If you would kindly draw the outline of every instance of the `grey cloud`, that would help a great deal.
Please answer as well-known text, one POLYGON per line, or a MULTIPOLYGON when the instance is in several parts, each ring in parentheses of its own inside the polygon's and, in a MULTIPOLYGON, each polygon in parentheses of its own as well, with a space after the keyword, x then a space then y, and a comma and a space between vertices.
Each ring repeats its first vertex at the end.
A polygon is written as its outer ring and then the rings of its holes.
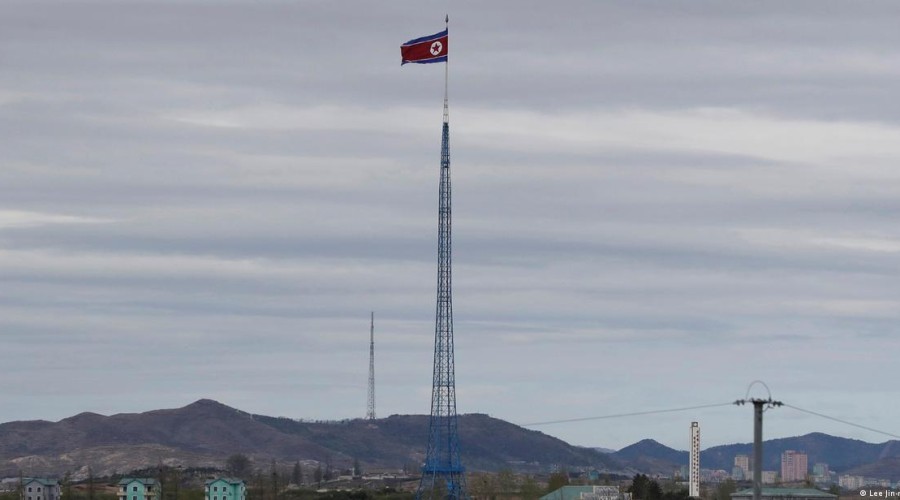
MULTIPOLYGON (((845 398, 864 390, 872 398, 897 399, 885 366, 897 347, 898 261, 896 149, 898 36, 896 2, 764 2, 753 3, 570 2, 565 10, 545 2, 491 3, 465 1, 451 6, 454 56, 450 66, 454 196, 454 272, 460 409, 525 422, 735 400, 752 379, 763 378, 786 400, 845 398), (852 365, 860 358, 880 363, 863 372, 852 365)), ((17 366, 1 391, 10 403, 0 419, 60 418, 83 411, 140 411, 214 397, 249 411, 312 418, 346 418, 363 413, 369 310, 376 310, 381 407, 385 413, 427 412, 433 326, 434 263, 442 67, 399 67, 398 43, 441 28, 444 13, 423 2, 101 2, 6 2, 0 9, 0 134, 6 139, 0 174, 0 213, 33 213, 40 224, 0 228, 0 330, 17 366), (173 365, 172 373, 122 366, 121 352, 132 349, 173 365), (36 352, 49 352, 54 362, 32 368, 19 361, 36 352), (266 387, 297 396, 275 407, 266 387), (205 352, 236 367, 232 374, 202 357, 205 352), (36 407, 28 394, 51 395, 53 404, 36 407), (140 401, 124 397, 139 387, 140 401)), ((649 436, 684 449, 684 422, 644 419, 542 429, 577 444, 619 447, 649 436)), ((747 441, 745 412, 718 410, 685 418, 702 420, 707 443, 747 441)), ((803 416, 773 422, 772 436, 821 430, 855 437, 852 430, 803 416)), ((853 408, 827 408, 848 420, 870 417, 853 408)), ((890 428, 890 410, 870 425, 890 428)))

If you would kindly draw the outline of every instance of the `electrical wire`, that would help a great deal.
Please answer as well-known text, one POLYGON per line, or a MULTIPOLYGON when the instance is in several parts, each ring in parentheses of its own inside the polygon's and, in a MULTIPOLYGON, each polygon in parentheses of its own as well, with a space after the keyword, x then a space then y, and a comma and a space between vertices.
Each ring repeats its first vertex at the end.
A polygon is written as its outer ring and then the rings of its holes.
POLYGON ((887 436, 898 439, 900 439, 900 435, 895 434, 865 426, 820 413, 804 409, 785 403, 782 406, 806 413, 837 422, 887 436))
POLYGON ((569 419, 521 424, 522 427, 530 427, 555 424, 576 422, 616 418, 668 413, 718 407, 734 405, 734 402, 712 404, 688 407, 627 413, 569 419))
MULTIPOLYGON (((678 412, 727 406, 734 405, 735 402, 713 404, 667 409, 645 411, 577 418, 548 421, 536 422, 521 424, 521 427, 532 427, 557 424, 608 419, 678 412)), ((809 410, 785 403, 781 403, 782 406, 798 411, 854 427, 900 440, 900 435, 884 431, 852 422, 809 410)))

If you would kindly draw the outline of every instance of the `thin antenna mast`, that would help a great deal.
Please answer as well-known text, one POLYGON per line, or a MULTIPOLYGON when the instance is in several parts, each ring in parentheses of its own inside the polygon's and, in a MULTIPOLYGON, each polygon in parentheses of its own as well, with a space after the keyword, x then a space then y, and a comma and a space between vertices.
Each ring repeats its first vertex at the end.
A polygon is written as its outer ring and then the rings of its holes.
MULTIPOLYGON (((444 63, 445 71, 445 92, 444 96, 443 119, 443 123, 449 123, 448 89, 449 75, 449 56, 444 63)), ((449 33, 449 16, 448 13, 445 17, 445 28, 449 33)), ((449 39, 448 44, 449 46, 449 39)))
POLYGON ((368 402, 366 419, 372 421, 376 420, 375 411, 375 394, 374 349, 374 312, 371 312, 370 329, 370 360, 369 367, 368 390, 368 402))

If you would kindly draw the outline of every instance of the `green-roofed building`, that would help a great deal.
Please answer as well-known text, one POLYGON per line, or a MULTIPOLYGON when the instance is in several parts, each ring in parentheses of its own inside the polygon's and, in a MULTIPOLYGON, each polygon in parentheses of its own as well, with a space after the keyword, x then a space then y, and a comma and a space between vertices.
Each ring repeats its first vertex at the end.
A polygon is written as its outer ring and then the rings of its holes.
MULTIPOLYGON (((761 489, 761 500, 836 500, 838 496, 824 491, 813 488, 787 488, 765 487, 761 489)), ((736 492, 731 494, 732 500, 752 500, 753 496, 753 488, 736 492)))
POLYGON ((159 482, 153 478, 124 478, 118 482, 118 500, 157 500, 161 499, 161 487, 159 482))
POLYGON ((28 478, 23 480, 22 485, 22 491, 21 500, 60 500, 60 487, 58 481, 54 479, 40 478, 28 478))
POLYGON ((631 500, 631 494, 621 492, 617 486, 564 486, 554 491, 541 497, 540 500, 631 500))
POLYGON ((206 481, 205 486, 205 500, 246 500, 246 490, 245 483, 241 479, 225 477, 215 479, 206 481))

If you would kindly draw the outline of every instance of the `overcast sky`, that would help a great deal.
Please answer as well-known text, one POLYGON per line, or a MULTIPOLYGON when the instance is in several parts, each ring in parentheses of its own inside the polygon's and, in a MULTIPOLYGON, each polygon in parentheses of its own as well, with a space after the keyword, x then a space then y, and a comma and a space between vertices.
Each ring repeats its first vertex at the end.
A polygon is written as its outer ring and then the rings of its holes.
MULTIPOLYGON (((179 407, 205 397, 254 413, 320 420, 365 416, 370 310, 376 313, 377 416, 429 412, 435 295, 437 198, 443 65, 400 66, 400 43, 441 30, 449 9, 456 376, 459 413, 486 413, 518 424, 721 403, 743 398, 751 380, 764 380, 776 400, 899 435, 900 291, 900 3, 893 1, 621 1, 513 2, 394 0, 63 2, 2 0, 0 6, 0 313, 2 369, 0 421, 63 418, 86 410, 107 414, 179 407)), ((534 427, 574 444, 619 448, 648 437, 687 450, 691 420, 700 420, 703 446, 752 441, 752 409, 724 408, 534 427)), ((890 438, 782 407, 766 414, 767 439, 819 431, 878 443, 890 438)))

